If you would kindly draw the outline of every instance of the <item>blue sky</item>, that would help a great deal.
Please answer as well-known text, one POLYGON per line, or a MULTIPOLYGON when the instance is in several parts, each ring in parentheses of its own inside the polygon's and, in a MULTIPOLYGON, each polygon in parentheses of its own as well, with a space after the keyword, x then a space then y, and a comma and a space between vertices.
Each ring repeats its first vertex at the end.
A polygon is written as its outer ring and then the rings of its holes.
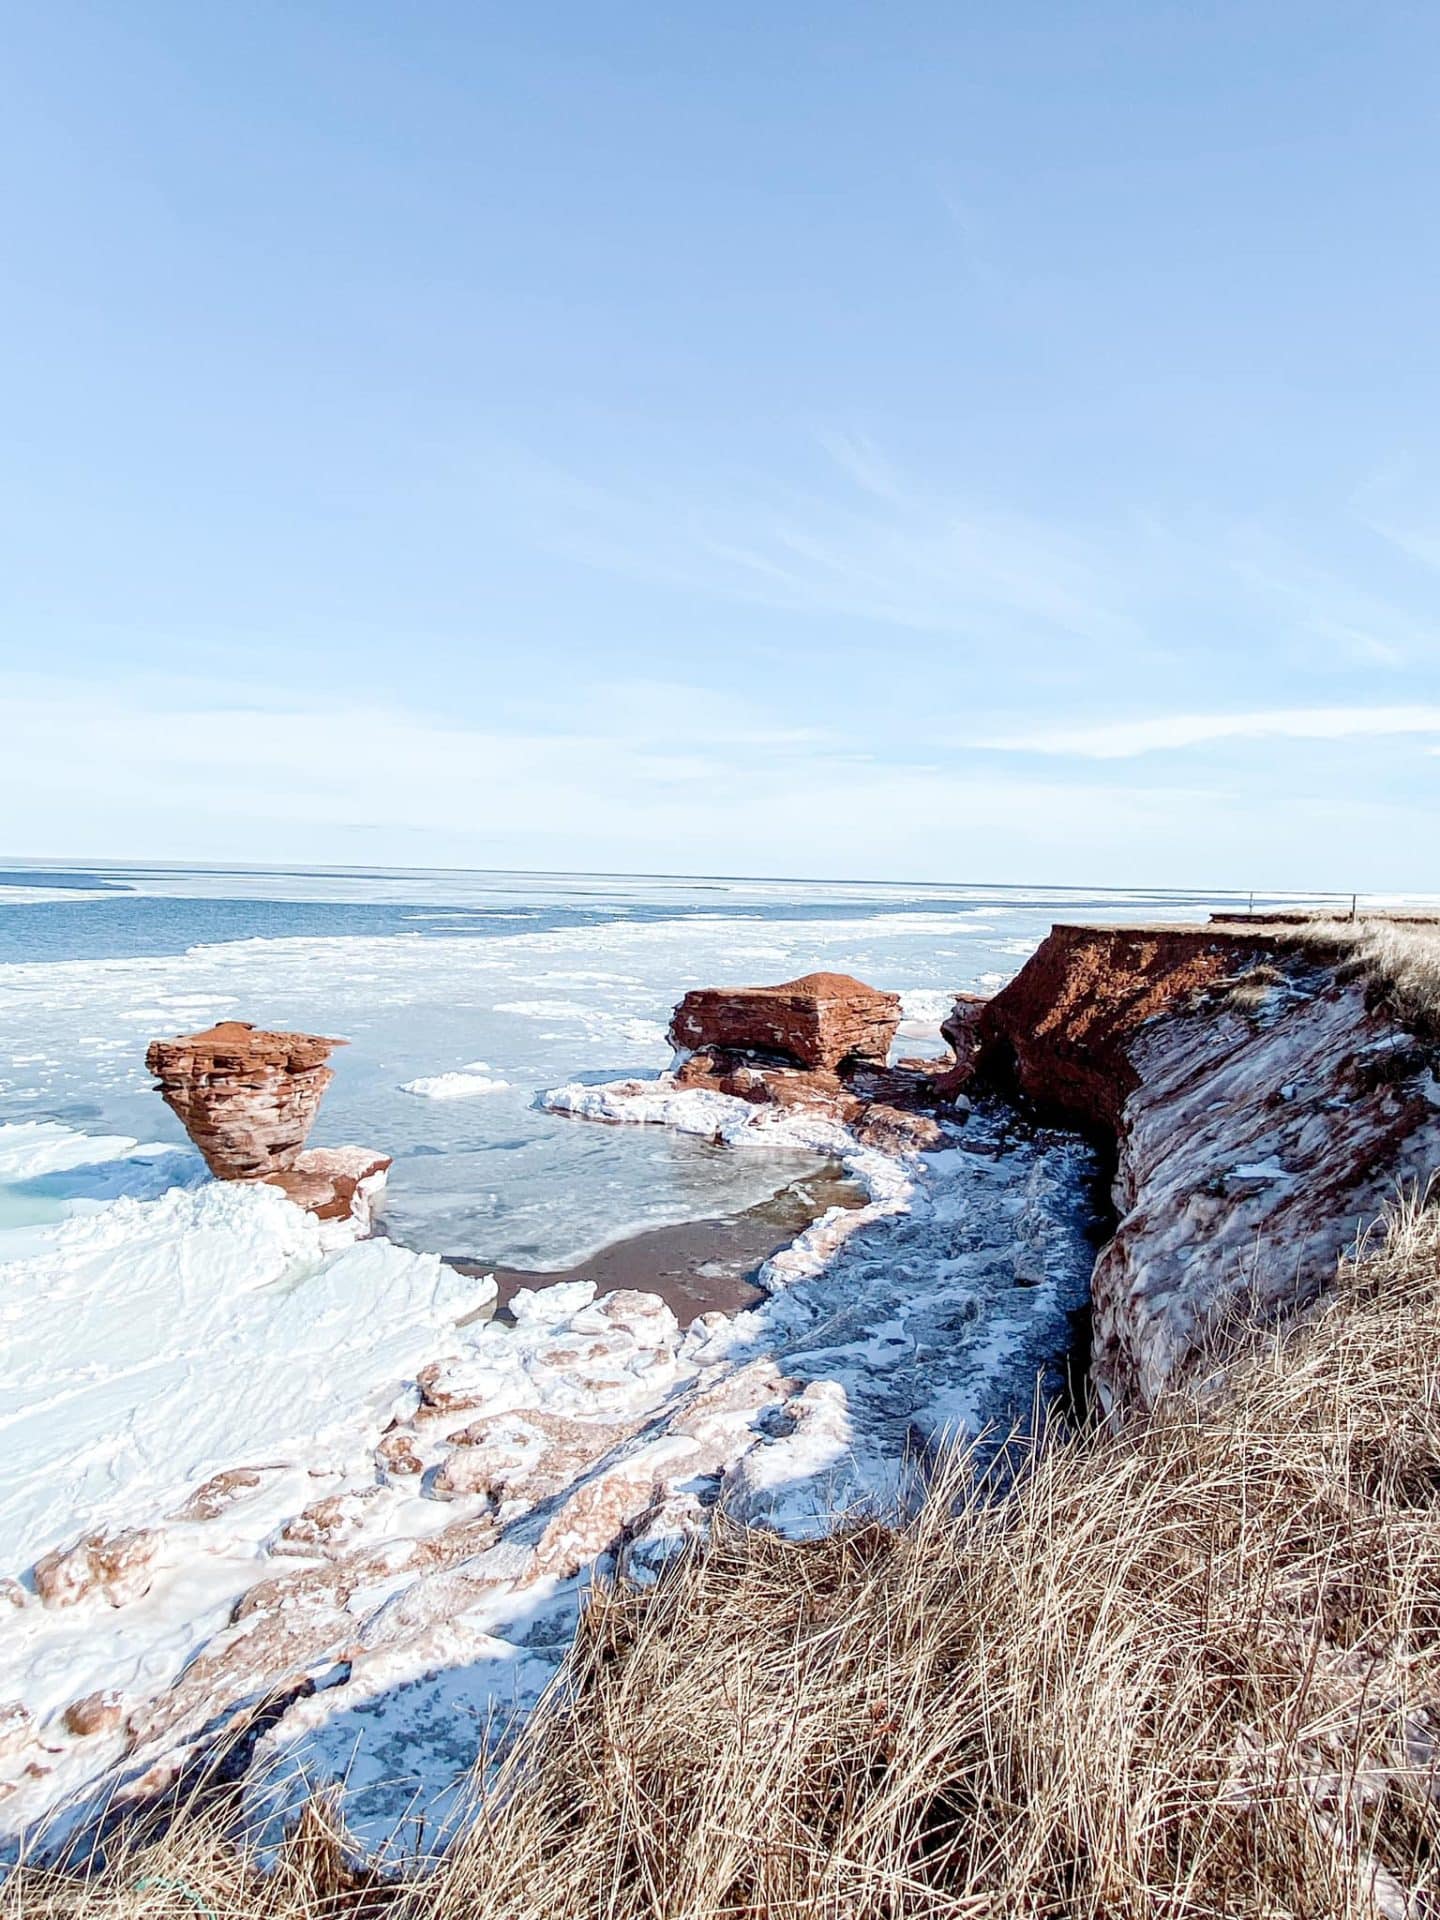
POLYGON ((22 854, 1317 888, 1440 889, 1439 123, 1433 109, 1440 17, 1426 6, 1075 4, 508 5, 317 0, 236 7, 48 2, 11 15, 0 95, 5 286, 0 315, 0 678, 9 724, 0 774, 0 849, 22 854))

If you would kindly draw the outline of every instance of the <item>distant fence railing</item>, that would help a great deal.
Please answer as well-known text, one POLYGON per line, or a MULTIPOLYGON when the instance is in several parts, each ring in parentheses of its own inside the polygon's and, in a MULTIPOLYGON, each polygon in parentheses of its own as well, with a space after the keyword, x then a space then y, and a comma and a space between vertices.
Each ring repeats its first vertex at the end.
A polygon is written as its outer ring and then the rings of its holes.
POLYGON ((1255 891, 1216 897, 1235 900, 1236 905, 1218 907, 1212 916, 1217 919, 1270 921, 1321 917, 1353 921, 1371 915, 1395 919, 1433 920, 1440 916, 1440 897, 1355 892, 1345 893, 1303 894, 1255 891))

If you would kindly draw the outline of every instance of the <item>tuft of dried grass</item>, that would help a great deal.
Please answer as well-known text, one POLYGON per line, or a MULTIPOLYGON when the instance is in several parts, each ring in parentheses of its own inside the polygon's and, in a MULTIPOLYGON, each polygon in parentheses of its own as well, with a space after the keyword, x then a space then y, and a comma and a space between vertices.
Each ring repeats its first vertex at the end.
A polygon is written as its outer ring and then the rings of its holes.
POLYGON ((921 1509, 893 1526, 854 1525, 823 1541, 800 1545, 725 1524, 650 1586, 596 1590, 566 1674, 448 1855, 429 1872, 383 1884, 352 1873, 325 1809, 264 1877, 214 1829, 182 1820, 145 1855, 119 1855, 91 1878, 18 1874, 0 1897, 0 1914, 60 1920, 193 1920, 197 1899, 215 1920, 298 1920, 383 1911, 406 1920, 820 1920, 964 1920, 1003 1916, 1167 1920, 1246 1915, 1324 1920, 1434 1912, 1440 1883, 1440 1216, 1414 1202, 1303 1322, 1248 1338, 1125 1429, 1013 1444, 997 1467, 964 1452, 944 1463, 921 1509))
POLYGON ((1251 1015, 1257 1014, 1271 1004, 1275 991, 1286 986, 1286 976, 1280 969, 1268 964, 1257 964, 1230 978, 1217 982, 1207 996, 1212 1005, 1251 1015))
POLYGON ((1337 964, 1342 977, 1360 978, 1403 1024, 1429 1038, 1440 1038, 1440 922, 1361 916, 1353 920, 1316 918, 1289 922, 1245 922, 1246 927, 1277 943, 1337 964))

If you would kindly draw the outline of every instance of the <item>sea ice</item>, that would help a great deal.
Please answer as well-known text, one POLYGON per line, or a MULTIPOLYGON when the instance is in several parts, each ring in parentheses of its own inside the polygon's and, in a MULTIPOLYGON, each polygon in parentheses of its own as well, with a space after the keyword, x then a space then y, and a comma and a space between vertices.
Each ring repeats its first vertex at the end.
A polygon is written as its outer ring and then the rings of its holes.
POLYGON ((511 1084, 507 1081, 471 1067, 430 1076, 423 1076, 402 1084, 401 1091, 414 1095, 439 1100, 466 1099, 507 1090, 511 1084))
POLYGON ((172 1149, 160 1144, 144 1145, 130 1137, 119 1135, 89 1135, 53 1121, 0 1124, 0 1183, 12 1183, 123 1158, 166 1153, 172 1149))
POLYGON ((6 1235, 0 1235, 0 1324, 5 1352, 0 1407, 7 1471, 0 1483, 0 1569, 19 1573, 43 1550, 94 1525, 147 1525, 216 1471, 256 1460, 321 1460, 371 1429, 377 1412, 431 1349, 437 1332, 494 1296, 494 1283, 467 1279, 437 1260, 376 1239, 327 1253, 324 1227, 272 1187, 212 1183, 145 1202, 124 1196, 102 1210, 25 1232, 25 1256, 4 1260, 6 1235))

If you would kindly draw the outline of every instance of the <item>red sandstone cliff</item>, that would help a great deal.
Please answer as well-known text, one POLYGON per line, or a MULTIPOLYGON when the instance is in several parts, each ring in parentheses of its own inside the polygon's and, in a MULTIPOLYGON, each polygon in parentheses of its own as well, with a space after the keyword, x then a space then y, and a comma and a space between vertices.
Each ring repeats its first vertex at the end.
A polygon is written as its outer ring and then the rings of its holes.
POLYGON ((1203 928, 1139 928, 1057 925, 1017 976, 981 1010, 977 1025, 980 1059, 993 1076, 1010 1081, 1043 1112, 1055 1118, 1114 1134, 1127 1098, 1140 1081, 1130 1045, 1148 1021, 1183 1006, 1198 993, 1270 956, 1256 937, 1203 928))
POLYGON ((1115 1141, 1117 1231, 1097 1262, 1094 1278, 1094 1385, 1107 1408, 1151 1404, 1173 1374, 1228 1320, 1303 1305, 1327 1284, 1340 1257, 1402 1187, 1440 1168, 1440 1093, 1424 1051, 1381 1010, 1370 1008, 1363 988, 1257 930, 1214 927, 1148 929, 1059 926, 979 1019, 980 1061, 1047 1113, 1108 1134, 1115 1141))

